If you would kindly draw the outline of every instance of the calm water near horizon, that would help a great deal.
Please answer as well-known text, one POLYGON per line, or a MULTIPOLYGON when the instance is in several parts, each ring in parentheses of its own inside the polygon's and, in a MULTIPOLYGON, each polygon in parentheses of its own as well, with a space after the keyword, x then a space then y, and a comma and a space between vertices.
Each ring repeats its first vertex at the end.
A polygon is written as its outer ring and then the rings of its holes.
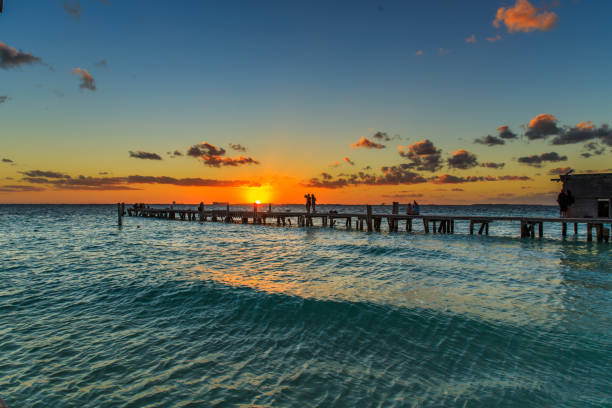
MULTIPOLYGON (((468 223, 457 223, 455 235, 425 235, 417 221, 414 233, 371 233, 324 228, 307 228, 188 222, 126 217, 122 228, 116 226, 116 205, 0 205, 0 395, 10 408, 27 407, 405 407, 612 407, 612 244, 585 242, 584 231, 561 240, 560 225, 545 224, 544 239, 519 239, 519 223, 492 223, 489 236, 467 236, 468 223)), ((422 213, 557 217, 556 206, 423 206, 422 213)), ((363 212, 363 206, 320 206, 320 211, 363 212)), ((374 212, 390 211, 390 207, 374 207, 374 212)), ((296 212, 304 207, 287 206, 296 212)))

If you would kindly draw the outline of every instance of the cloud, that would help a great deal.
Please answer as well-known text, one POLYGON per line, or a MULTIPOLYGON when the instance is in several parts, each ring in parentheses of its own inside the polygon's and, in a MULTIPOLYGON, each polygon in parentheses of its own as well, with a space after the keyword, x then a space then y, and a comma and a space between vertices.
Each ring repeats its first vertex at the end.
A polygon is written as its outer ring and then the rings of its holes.
POLYGON ((65 179, 70 178, 70 176, 66 174, 58 172, 52 171, 31 170, 31 171, 20 172, 28 177, 40 177, 58 179, 65 179))
POLYGON ((182 186, 213 187, 259 186, 261 184, 255 182, 240 180, 225 180, 194 178, 176 178, 165 176, 152 176, 132 175, 125 177, 91 177, 82 175, 74 177, 55 172, 42 172, 38 170, 34 170, 23 174, 42 175, 47 173, 47 177, 24 177, 22 180, 32 184, 47 185, 59 190, 84 190, 89 191, 120 190, 141 190, 133 185, 146 184, 156 184, 182 186))
POLYGON ((106 68, 108 65, 106 59, 103 59, 99 61, 94 63, 95 66, 102 68, 106 68))
POLYGON ((4 43, 0 41, 0 68, 5 69, 14 68, 18 67, 22 65, 31 65, 35 63, 40 63, 43 61, 39 58, 29 53, 25 53, 21 51, 11 47, 4 43))
POLYGON ((192 146, 187 150, 187 155, 193 157, 201 159, 204 164, 211 167, 232 166, 236 166, 250 164, 260 164, 259 161, 247 156, 239 156, 234 158, 230 157, 225 157, 226 151, 225 149, 218 147, 206 142, 204 142, 192 146))
POLYGON ((449 168, 462 169, 469 169, 477 166, 478 164, 477 157, 472 153, 463 149, 459 149, 454 153, 452 157, 447 160, 449 168))
POLYGON ((450 53, 450 50, 442 48, 439 48, 439 54, 442 55, 446 55, 450 53))
POLYGON ((13 160, 6 158, 2 158, 2 160, 0 160, 4 163, 14 163, 13 160))
POLYGON ((401 157, 408 159, 411 163, 408 164, 409 168, 415 169, 419 171, 427 171, 434 172, 442 167, 442 163, 441 156, 442 150, 436 148, 430 140, 423 140, 408 146, 398 146, 399 153, 401 157))
POLYGON ((35 192, 44 191, 45 189, 41 187, 25 185, 0 185, 0 192, 14 193, 19 192, 35 192))
POLYGON ((349 157, 344 157, 343 159, 344 161, 352 166, 356 165, 355 164, 349 157))
POLYGON ((331 163, 327 166, 330 167, 335 168, 340 166, 342 164, 339 161, 335 161, 331 163))
POLYGON ((134 152, 133 151, 129 151, 129 157, 133 158, 149 160, 162 160, 162 157, 156 153, 140 151, 141 150, 134 152))
POLYGON ((511 131, 507 125, 503 125, 503 126, 498 127, 498 136, 501 138, 506 140, 515 139, 518 137, 515 133, 511 131))
POLYGON ((502 36, 498 34, 496 35, 491 37, 487 37, 487 41, 492 43, 495 42, 496 42, 502 39, 502 36))
POLYGON ((64 10, 71 16, 77 19, 79 19, 81 14, 82 8, 80 2, 77 0, 64 0, 63 5, 64 10))
POLYGON ((493 24, 498 29, 502 23, 506 26, 508 33, 521 32, 528 32, 536 30, 548 31, 555 27, 558 21, 558 17, 556 13, 548 11, 539 10, 532 5, 528 0, 517 0, 513 7, 500 7, 497 11, 493 24))
POLYGON ((508 175, 495 177, 493 176, 469 176, 463 177, 446 174, 442 174, 429 179, 434 184, 456 184, 476 182, 506 181, 531 181, 532 179, 527 176, 522 176, 508 175))
POLYGON ((418 50, 415 54, 415 56, 421 56, 423 55, 423 51, 422 50, 418 50))
POLYGON ((476 37, 473 33, 471 36, 466 38, 465 41, 467 43, 476 43, 477 41, 476 37))
POLYGON ((487 135, 487 136, 475 139, 473 143, 481 144, 489 146, 504 145, 505 141, 502 139, 496 136, 487 135))
POLYGON ((579 143, 595 139, 598 139, 605 144, 612 147, 612 129, 606 124, 604 124, 600 127, 596 127, 592 122, 584 121, 573 127, 566 127, 559 135, 552 139, 551 144, 556 145, 562 145, 579 143))
POLYGON ((540 167, 545 162, 558 162, 567 160, 567 156, 562 156, 555 152, 550 152, 548 153, 543 153, 540 155, 534 155, 523 157, 519 157, 518 160, 519 163, 525 164, 536 167, 540 167))
POLYGON ((552 135, 559 135, 562 131, 557 125, 557 121, 556 117, 550 114, 540 114, 531 120, 528 125, 528 129, 525 134, 529 140, 533 140, 544 139, 552 135))
POLYGON ((601 155, 605 153, 605 147, 601 146, 598 142, 594 141, 592 141, 585 144, 584 147, 587 151, 587 152, 581 154, 583 157, 588 158, 595 155, 601 155))
POLYGON ((175 152, 166 152, 166 154, 172 158, 178 157, 182 157, 183 155, 184 154, 177 150, 173 151, 175 152))
POLYGON ((382 197, 389 198, 417 198, 422 197, 425 195, 421 193, 396 193, 394 194, 383 194, 382 197))
POLYGON ((229 144, 230 148, 236 151, 245 152, 247 151, 246 147, 243 146, 239 144, 234 144, 230 142, 229 144))
POLYGON ((351 148, 360 148, 362 147, 372 149, 382 149, 386 146, 372 141, 364 137, 361 137, 359 141, 355 143, 351 144, 351 148))
POLYGON ((549 170, 549 174, 552 175, 560 175, 568 173, 571 170, 573 170, 569 167, 557 167, 559 168, 554 168, 549 170))
POLYGON ((373 138, 382 141, 390 141, 391 139, 391 138, 386 132, 382 132, 378 131, 373 136, 373 138))
POLYGON ((480 164, 481 167, 497 169, 503 168, 505 165, 505 163, 504 163, 485 162, 480 164))
POLYGON ((72 70, 72 74, 79 76, 81 79, 81 84, 78 86, 82 89, 88 89, 92 91, 96 90, 95 80, 94 79, 85 68, 76 68, 72 70))
POLYGON ((381 167, 381 174, 377 175, 360 172, 353 174, 343 176, 335 179, 326 173, 322 173, 322 180, 318 178, 313 178, 303 185, 307 187, 325 188, 332 189, 343 188, 348 186, 371 185, 407 185, 425 183, 427 180, 418 174, 410 171, 407 164, 402 164, 397 166, 385 166, 381 167))
POLYGON ((4 96, 0 95, 0 104, 2 104, 6 102, 9 98, 8 96, 4 96))

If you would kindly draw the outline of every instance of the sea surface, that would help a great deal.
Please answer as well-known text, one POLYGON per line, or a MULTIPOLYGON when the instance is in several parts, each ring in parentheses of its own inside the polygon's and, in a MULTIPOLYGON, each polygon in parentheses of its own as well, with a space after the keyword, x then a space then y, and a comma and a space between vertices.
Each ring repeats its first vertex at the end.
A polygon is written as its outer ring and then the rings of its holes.
MULTIPOLYGON (((544 239, 520 239, 518 223, 492 223, 489 236, 467 235, 467 223, 457 223, 455 235, 424 235, 417 221, 414 233, 374 233, 317 227, 307 228, 174 221, 125 217, 123 226, 118 228, 116 205, 4 205, 0 207, 0 396, 10 407, 605 407, 612 407, 612 244, 585 242, 584 230, 563 240, 558 226, 545 225, 544 239)), ((557 208, 533 206, 424 206, 422 213, 557 216, 557 208)), ((364 211, 363 206, 319 206, 319 211, 364 211)), ((374 207, 375 212, 390 211, 390 207, 374 207)))

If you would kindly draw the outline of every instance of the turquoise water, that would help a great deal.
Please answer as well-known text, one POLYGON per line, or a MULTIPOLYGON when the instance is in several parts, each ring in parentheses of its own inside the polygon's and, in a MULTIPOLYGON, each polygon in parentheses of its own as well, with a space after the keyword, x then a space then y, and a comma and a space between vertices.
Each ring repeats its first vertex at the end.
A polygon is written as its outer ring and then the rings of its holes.
MULTIPOLYGON (((116 227, 116 206, 0 206, 0 395, 10 407, 250 407, 254 406, 327 407, 612 407, 612 244, 585 243, 583 235, 562 240, 557 227, 545 227, 546 238, 518 240, 519 228, 517 224, 492 224, 490 237, 462 235, 468 226, 458 224, 456 235, 366 233, 324 228, 303 229, 233 224, 185 222, 125 217, 123 228, 116 227)), ((423 212, 556 215, 553 207, 425 207, 423 212)))

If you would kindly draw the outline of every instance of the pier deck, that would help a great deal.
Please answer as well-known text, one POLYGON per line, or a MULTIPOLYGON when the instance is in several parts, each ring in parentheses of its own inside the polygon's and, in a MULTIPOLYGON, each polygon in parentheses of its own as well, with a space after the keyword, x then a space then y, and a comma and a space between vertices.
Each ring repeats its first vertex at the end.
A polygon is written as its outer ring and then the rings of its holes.
POLYGON ((176 220, 207 222, 206 221, 265 225, 274 224, 281 226, 294 225, 301 227, 314 226, 313 220, 319 219, 321 227, 335 227, 340 220, 346 228, 361 230, 381 232, 381 223, 386 220, 388 232, 398 232, 400 221, 404 221, 407 233, 413 231, 413 221, 421 221, 425 233, 451 234, 455 232, 455 221, 469 221, 469 234, 489 235, 489 225, 495 222, 520 222, 520 238, 532 237, 543 237, 544 223, 554 223, 561 224, 563 237, 567 236, 567 224, 574 224, 574 234, 578 233, 579 224, 585 224, 587 241, 592 241, 595 234, 596 240, 610 242, 610 232, 612 228, 612 218, 577 218, 543 217, 493 216, 418 214, 398 214, 397 207, 392 208, 394 213, 372 213, 372 207, 368 205, 365 213, 305 212, 258 210, 255 206, 252 211, 245 210, 217 209, 208 210, 203 208, 191 209, 167 208, 125 208, 125 204, 118 204, 119 224, 123 215, 158 218, 176 220))

